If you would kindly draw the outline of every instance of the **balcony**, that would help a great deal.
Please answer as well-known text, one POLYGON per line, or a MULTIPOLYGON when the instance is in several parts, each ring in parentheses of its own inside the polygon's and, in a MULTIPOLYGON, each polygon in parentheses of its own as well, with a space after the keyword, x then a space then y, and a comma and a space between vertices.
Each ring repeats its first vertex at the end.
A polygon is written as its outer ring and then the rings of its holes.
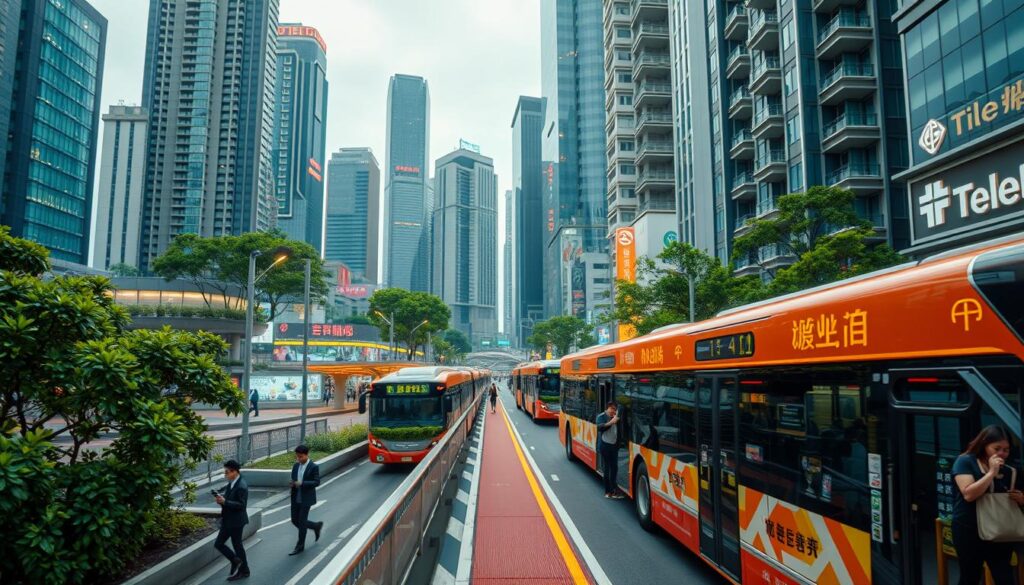
POLYGON ((741 45, 737 45, 730 53, 727 60, 726 76, 730 79, 747 78, 750 73, 750 55, 746 48, 741 45))
POLYGON ((764 153, 757 158, 755 162, 754 179, 760 182, 768 182, 785 180, 787 172, 787 163, 784 150, 778 149, 764 153))
POLYGON ((641 202, 638 211, 638 215, 648 212, 670 212, 674 214, 676 206, 673 200, 655 199, 647 198, 641 202))
POLYGON ((755 217, 759 219, 769 219, 777 215, 779 212, 777 205, 777 199, 774 198, 770 198, 765 200, 759 200, 755 210, 756 215, 755 217))
POLYGON ((725 23, 724 35, 726 39, 742 41, 746 38, 748 30, 748 16, 747 11, 741 3, 733 4, 726 18, 725 23))
POLYGON ((662 113, 658 112, 648 112, 641 115, 636 125, 635 130, 636 134, 642 134, 649 131, 670 131, 672 127, 673 122, 671 114, 667 112, 662 113))
POLYGON ((637 87, 634 102, 634 109, 641 109, 647 106, 656 105, 660 106, 671 102, 671 84, 667 83, 644 82, 637 87))
POLYGON ((745 87, 741 87, 732 94, 729 107, 729 115, 730 119, 739 120, 744 120, 749 119, 752 115, 752 99, 749 90, 745 87))
POLYGON ((772 9, 776 8, 776 0, 745 0, 745 6, 749 9, 772 9))
POLYGON ((833 105, 852 100, 860 100, 875 92, 876 88, 875 70, 871 64, 852 64, 841 64, 825 75, 821 81, 820 101, 821 105, 833 105))
POLYGON ((634 58, 632 72, 634 80, 640 80, 652 74, 664 77, 670 72, 671 60, 668 53, 643 53, 634 58))
POLYGON ((841 6, 854 6, 858 4, 860 0, 814 0, 812 4, 813 12, 830 14, 832 13, 841 6))
POLYGON ((790 264, 797 259, 794 254, 784 247, 778 244, 773 244, 759 248, 757 253, 760 264, 766 269, 770 269, 790 264))
POLYGON ((739 237, 749 232, 752 226, 748 222, 755 218, 755 214, 749 213, 735 219, 734 225, 734 237, 739 237))
POLYGON ((757 11, 753 11, 750 20, 750 26, 746 43, 749 49, 754 50, 764 50, 777 49, 779 32, 778 15, 775 10, 761 10, 757 11))
POLYGON ((759 108, 754 115, 752 123, 752 134, 755 139, 775 138, 782 137, 784 130, 783 113, 782 106, 777 104, 771 104, 759 108))
POLYGON ((635 156, 636 164, 647 164, 655 162, 671 161, 673 158, 673 143, 670 141, 656 141, 648 140, 639 144, 635 156))
POLYGON ((749 160, 754 158, 755 150, 754 140, 752 135, 748 130, 744 129, 734 135, 730 151, 730 157, 735 160, 749 160))
POLYGON ((760 265, 750 257, 742 258, 735 260, 733 264, 735 276, 740 277, 759 274, 761 271, 760 265))
POLYGON ((744 172, 734 175, 731 190, 731 196, 734 201, 743 200, 748 198, 752 199, 756 196, 757 190, 756 182, 751 174, 747 172, 744 172))
POLYGON ((649 170, 639 174, 637 179, 636 188, 637 192, 656 189, 673 189, 675 177, 673 172, 666 170, 649 170))
POLYGON ((878 141, 880 137, 880 130, 876 114, 860 114, 856 115, 844 114, 824 126, 822 134, 822 152, 832 154, 845 152, 851 149, 865 147, 878 141))
POLYGON ((634 25, 640 22, 661 19, 665 19, 668 8, 668 0, 632 0, 632 7, 633 11, 632 22, 634 25))
POLYGON ((751 94, 760 95, 777 95, 781 93, 781 71, 779 57, 766 57, 756 61, 753 65, 749 86, 751 94))
POLYGON ((859 195, 864 195, 880 191, 884 188, 884 182, 879 165, 867 164, 849 164, 838 168, 826 175, 825 181, 827 185, 848 189, 859 195))
POLYGON ((859 52, 871 44, 873 40, 873 32, 870 19, 866 14, 858 14, 840 13, 823 27, 819 34, 818 39, 817 51, 819 59, 833 59, 842 54, 859 52))
POLYGON ((640 22, 633 30, 633 36, 632 51, 636 53, 640 52, 650 47, 668 47, 669 35, 670 31, 668 25, 654 22, 640 22))

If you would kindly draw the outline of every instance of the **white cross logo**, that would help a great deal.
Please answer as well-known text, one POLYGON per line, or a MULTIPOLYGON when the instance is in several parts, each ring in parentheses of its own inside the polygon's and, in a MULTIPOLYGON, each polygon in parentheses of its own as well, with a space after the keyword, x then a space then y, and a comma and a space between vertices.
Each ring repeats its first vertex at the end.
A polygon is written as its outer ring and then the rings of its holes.
POLYGON ((932 183, 927 184, 924 189, 924 194, 919 197, 919 214, 926 216, 928 228, 932 228, 944 224, 946 220, 946 210, 950 205, 950 192, 949 188, 945 186, 941 179, 932 183))

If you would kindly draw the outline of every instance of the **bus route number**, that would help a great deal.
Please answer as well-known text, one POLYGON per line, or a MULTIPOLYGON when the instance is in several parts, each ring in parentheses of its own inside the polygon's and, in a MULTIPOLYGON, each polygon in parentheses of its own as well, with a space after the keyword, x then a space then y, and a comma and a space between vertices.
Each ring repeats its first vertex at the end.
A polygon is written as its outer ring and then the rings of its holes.
POLYGON ((754 353, 754 335, 750 332, 741 333, 696 341, 695 347, 695 357, 697 361, 705 361, 752 357, 754 353))
POLYGON ((390 395, 400 395, 421 394, 425 394, 429 393, 429 386, 425 384, 391 384, 386 387, 386 393, 390 395))

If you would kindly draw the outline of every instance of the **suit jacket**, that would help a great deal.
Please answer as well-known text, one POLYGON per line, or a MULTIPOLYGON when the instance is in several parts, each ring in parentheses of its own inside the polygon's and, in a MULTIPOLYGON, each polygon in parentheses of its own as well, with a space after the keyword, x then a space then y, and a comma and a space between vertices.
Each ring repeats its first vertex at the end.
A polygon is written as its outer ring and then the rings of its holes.
POLYGON ((246 525, 249 521, 247 513, 248 486, 244 478, 240 476, 232 489, 229 484, 221 492, 225 500, 221 512, 221 527, 224 529, 231 529, 240 528, 246 525))
POLYGON ((300 464, 297 462, 294 464, 291 472, 291 481, 301 481, 301 487, 291 489, 291 503, 297 503, 297 497, 301 489, 301 504, 310 506, 316 503, 316 488, 320 483, 320 474, 318 465, 309 459, 305 469, 304 475, 301 479, 297 477, 300 464))

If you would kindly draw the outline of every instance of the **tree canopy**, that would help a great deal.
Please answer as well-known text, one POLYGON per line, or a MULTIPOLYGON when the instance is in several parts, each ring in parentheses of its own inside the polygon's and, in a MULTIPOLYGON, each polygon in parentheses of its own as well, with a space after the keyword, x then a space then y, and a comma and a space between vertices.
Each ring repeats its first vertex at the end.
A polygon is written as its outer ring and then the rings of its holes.
POLYGON ((13 583, 77 583, 105 581, 138 555, 158 516, 172 504, 171 489, 181 481, 177 459, 205 459, 211 447, 203 421, 189 406, 192 401, 215 405, 231 413, 240 413, 246 399, 215 361, 227 349, 224 341, 213 335, 169 330, 128 330, 129 316, 114 304, 111 283, 101 276, 41 278, 49 266, 45 248, 9 235, 7 228, 0 228, 0 375, 4 380, 0 395, 0 530, 0 574, 13 583), (89 444, 106 433, 113 433, 112 443, 102 449, 89 444))
POLYGON ((549 343, 555 349, 559 357, 566 355, 575 349, 580 349, 596 344, 592 331, 593 327, 580 318, 573 316, 557 316, 535 324, 532 336, 528 337, 527 342, 530 346, 544 353, 549 343))
POLYGON ((200 289, 209 307, 213 291, 223 296, 225 308, 240 309, 242 300, 238 299, 231 305, 228 293, 231 284, 244 290, 247 286, 249 254, 253 251, 261 251, 256 260, 256 275, 265 274, 255 285, 256 300, 265 300, 270 306, 269 319, 274 319, 283 311, 285 301, 291 298, 301 298, 304 291, 304 261, 311 260, 311 300, 320 302, 327 296, 329 276, 316 250, 307 243, 288 239, 281 231, 270 232, 251 232, 236 236, 232 235, 206 238, 193 234, 183 234, 176 237, 166 251, 153 262, 152 268, 155 273, 169 280, 180 278, 190 281, 200 289), (270 268, 284 254, 288 259, 270 268))
POLYGON ((394 339, 406 348, 407 358, 411 360, 417 350, 425 345, 429 334, 435 334, 447 330, 451 314, 449 307, 438 297, 429 293, 398 288, 377 289, 370 297, 370 312, 368 316, 372 324, 378 327, 382 339, 388 339, 392 331, 388 321, 394 318, 394 339))

